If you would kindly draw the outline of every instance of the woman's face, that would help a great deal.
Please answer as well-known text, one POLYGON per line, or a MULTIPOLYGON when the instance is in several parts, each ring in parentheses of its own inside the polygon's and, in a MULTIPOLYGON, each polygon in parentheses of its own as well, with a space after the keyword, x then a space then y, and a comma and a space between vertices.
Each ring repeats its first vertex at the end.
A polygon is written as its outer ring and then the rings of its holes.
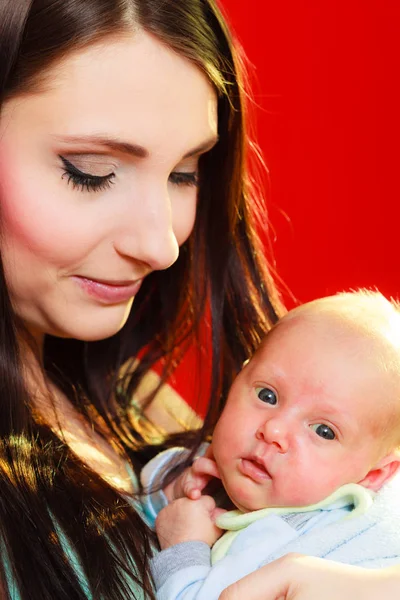
POLYGON ((196 179, 199 157, 215 143, 217 138, 216 95, 205 75, 194 65, 167 48, 150 35, 140 32, 131 38, 104 42, 68 57, 50 71, 42 92, 10 99, 3 108, 0 120, 0 194, 1 228, 0 247, 11 297, 16 311, 34 335, 46 334, 88 340, 100 339, 113 335, 123 326, 141 282, 151 271, 168 268, 177 258, 180 245, 188 238, 194 225, 197 196, 196 179))

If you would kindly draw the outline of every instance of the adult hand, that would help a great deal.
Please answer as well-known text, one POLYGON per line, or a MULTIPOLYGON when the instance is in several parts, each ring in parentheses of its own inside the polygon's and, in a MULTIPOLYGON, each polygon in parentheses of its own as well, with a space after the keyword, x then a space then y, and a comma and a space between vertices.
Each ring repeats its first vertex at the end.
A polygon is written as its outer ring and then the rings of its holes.
POLYGON ((398 600, 400 588, 400 566, 383 569, 366 569, 338 563, 323 559, 295 554, 289 554, 252 573, 224 590, 220 596, 220 600, 279 600, 337 600, 398 600))
POLYGON ((224 511, 216 507, 214 499, 209 496, 202 496, 196 500, 192 500, 188 498, 181 498, 171 503, 161 510, 156 519, 156 531, 160 545, 162 550, 179 543, 190 541, 203 541, 211 547, 223 533, 215 524, 215 520, 218 515, 224 511))

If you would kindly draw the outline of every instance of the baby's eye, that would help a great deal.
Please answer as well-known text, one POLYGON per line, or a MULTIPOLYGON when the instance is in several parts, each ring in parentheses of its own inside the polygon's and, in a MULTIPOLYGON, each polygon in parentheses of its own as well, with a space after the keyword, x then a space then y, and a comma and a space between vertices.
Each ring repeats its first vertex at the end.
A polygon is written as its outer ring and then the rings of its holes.
POLYGON ((332 440, 336 438, 336 435, 332 429, 328 426, 324 424, 320 424, 319 423, 311 425, 311 429, 319 436, 323 438, 328 440, 332 440))
POLYGON ((258 397, 261 401, 272 405, 276 405, 277 403, 277 396, 275 392, 271 389, 266 387, 265 388, 259 387, 260 388, 256 388, 256 393, 258 397))

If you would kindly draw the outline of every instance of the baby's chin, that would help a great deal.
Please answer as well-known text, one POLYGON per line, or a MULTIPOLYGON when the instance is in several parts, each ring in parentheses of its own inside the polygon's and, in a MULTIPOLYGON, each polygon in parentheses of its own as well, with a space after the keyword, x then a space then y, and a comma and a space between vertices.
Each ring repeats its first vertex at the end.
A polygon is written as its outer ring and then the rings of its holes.
POLYGON ((290 507, 296 508, 304 506, 305 507, 315 503, 307 503, 305 502, 297 504, 285 502, 269 502, 267 501, 263 502, 251 501, 251 500, 244 502, 240 501, 236 498, 229 496, 230 499, 235 508, 239 510, 244 513, 257 511, 269 508, 290 507))
POLYGON ((234 493, 234 491, 225 488, 228 497, 232 504, 231 510, 237 509, 244 513, 251 512, 265 508, 269 507, 266 502, 260 502, 260 500, 253 497, 247 497, 242 493, 234 493))
POLYGON ((310 500, 310 496, 302 495, 298 495, 290 501, 286 498, 275 498, 261 497, 256 495, 246 494, 244 488, 237 490, 233 489, 229 489, 229 486, 225 486, 226 493, 233 505, 233 509, 235 508, 245 513, 269 508, 290 507, 306 507, 324 500, 327 495, 314 495, 310 500))

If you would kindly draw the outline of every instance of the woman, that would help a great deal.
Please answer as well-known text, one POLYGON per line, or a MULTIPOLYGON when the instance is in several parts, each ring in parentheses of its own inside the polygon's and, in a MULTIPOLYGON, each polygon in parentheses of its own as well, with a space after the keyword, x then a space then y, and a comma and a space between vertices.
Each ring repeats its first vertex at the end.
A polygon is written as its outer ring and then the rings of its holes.
POLYGON ((188 344, 195 340, 204 315, 210 320, 213 365, 210 412, 193 446, 211 431, 232 378, 281 309, 271 280, 260 262, 253 220, 254 201, 245 175, 246 157, 243 97, 240 62, 219 11, 212 0, 3 0, 0 7, 0 162, 1 250, 0 293, 2 312, 0 335, 1 377, 1 461, 0 465, 1 597, 16 599, 118 599, 152 597, 148 566, 152 539, 134 495, 137 490, 135 472, 157 449, 146 446, 158 431, 132 406, 131 399, 155 363, 162 360, 164 381, 188 344))
POLYGON ((131 400, 144 376, 158 360, 164 359, 164 380, 179 355, 194 338, 206 311, 210 315, 214 369, 211 396, 214 404, 198 440, 211 430, 219 404, 234 375, 276 315, 279 305, 272 283, 259 261, 250 208, 250 191, 244 175, 246 157, 243 126, 242 83, 236 71, 240 60, 233 48, 223 20, 213 2, 149 0, 4 0, 0 8, 0 82, 1 306, 1 424, 0 505, 2 598, 117 599, 152 597, 148 571, 151 537, 133 501, 136 488, 133 474, 146 459, 146 439, 154 439, 151 425, 132 413, 131 400), (128 358, 141 359, 125 366, 128 358))

